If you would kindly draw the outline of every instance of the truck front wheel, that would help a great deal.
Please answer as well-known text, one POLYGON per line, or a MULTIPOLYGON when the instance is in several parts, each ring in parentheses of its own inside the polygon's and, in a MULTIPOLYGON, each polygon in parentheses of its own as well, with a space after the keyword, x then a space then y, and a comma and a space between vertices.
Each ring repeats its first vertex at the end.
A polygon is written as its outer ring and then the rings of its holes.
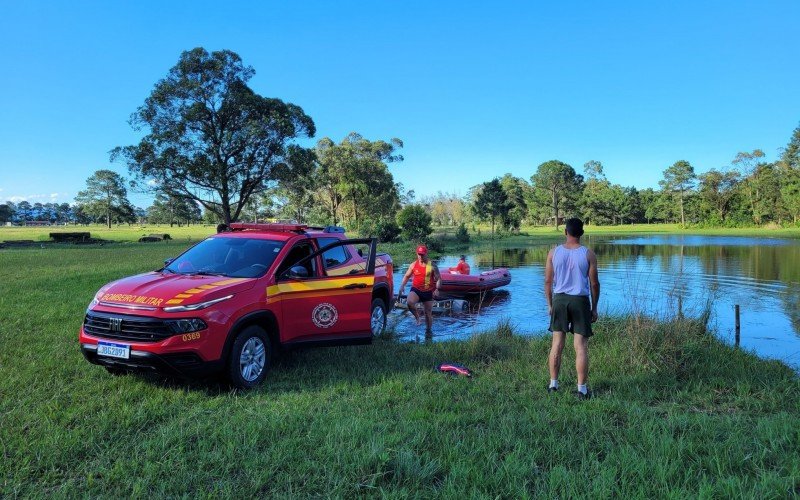
POLYGON ((241 331, 237 336, 232 347, 228 363, 228 373, 230 381, 236 388, 249 389, 260 385, 263 381, 270 366, 272 350, 270 341, 266 333, 261 327, 253 325, 241 331))
POLYGON ((381 335, 385 328, 387 320, 386 317, 386 307, 383 300, 379 298, 375 298, 372 302, 371 308, 370 323, 372 336, 375 337, 381 335))

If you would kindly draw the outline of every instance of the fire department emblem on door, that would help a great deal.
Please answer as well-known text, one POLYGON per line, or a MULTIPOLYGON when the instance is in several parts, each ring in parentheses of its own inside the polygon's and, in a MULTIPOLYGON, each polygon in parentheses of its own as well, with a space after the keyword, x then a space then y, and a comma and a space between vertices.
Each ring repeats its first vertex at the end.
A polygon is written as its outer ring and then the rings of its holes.
POLYGON ((328 328, 334 325, 338 319, 338 313, 335 307, 329 303, 321 303, 315 307, 312 313, 312 320, 315 325, 320 328, 328 328))

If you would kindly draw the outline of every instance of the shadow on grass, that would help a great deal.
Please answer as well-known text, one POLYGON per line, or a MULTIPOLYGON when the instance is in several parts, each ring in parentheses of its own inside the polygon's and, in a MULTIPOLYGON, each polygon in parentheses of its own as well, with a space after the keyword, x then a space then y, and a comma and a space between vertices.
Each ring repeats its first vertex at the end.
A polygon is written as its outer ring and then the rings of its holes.
MULTIPOLYGON (((372 345, 358 346, 306 348, 285 351, 274 361, 263 385, 253 391, 243 391, 242 395, 251 392, 256 394, 313 391, 336 386, 372 386, 389 379, 428 372, 433 373, 437 364, 444 362, 458 362, 467 364, 471 367, 483 367, 493 362, 511 357, 524 340, 503 338, 490 334, 483 334, 464 340, 420 344, 400 343, 393 340, 376 339, 372 345)), ((193 380, 152 374, 134 375, 164 388, 198 391, 213 395, 237 391, 220 376, 201 380, 193 380)))

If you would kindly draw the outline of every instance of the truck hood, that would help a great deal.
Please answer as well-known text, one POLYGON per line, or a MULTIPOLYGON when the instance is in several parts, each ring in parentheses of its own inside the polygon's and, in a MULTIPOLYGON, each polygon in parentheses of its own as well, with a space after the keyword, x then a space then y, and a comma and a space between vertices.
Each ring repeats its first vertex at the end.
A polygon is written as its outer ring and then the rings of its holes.
POLYGON ((190 305, 222 297, 249 289, 255 285, 256 278, 230 278, 222 276, 207 276, 172 274, 156 272, 149 273, 128 277, 108 284, 100 289, 95 298, 104 307, 121 307, 131 309, 150 309, 181 305, 190 305))

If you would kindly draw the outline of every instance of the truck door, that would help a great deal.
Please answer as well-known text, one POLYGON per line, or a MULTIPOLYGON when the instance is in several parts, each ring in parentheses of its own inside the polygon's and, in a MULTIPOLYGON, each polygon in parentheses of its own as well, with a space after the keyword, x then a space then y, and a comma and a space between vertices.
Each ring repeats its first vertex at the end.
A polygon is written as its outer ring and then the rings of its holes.
POLYGON ((287 262, 294 252, 287 253, 287 260, 280 266, 275 284, 267 290, 267 300, 271 302, 280 300, 282 316, 281 341, 286 342, 316 341, 338 343, 371 339, 370 315, 375 269, 376 239, 350 239, 336 241, 294 262, 287 262), (346 275, 330 275, 325 268, 324 259, 318 259, 320 255, 347 245, 369 245, 369 255, 365 260, 366 265, 346 275), (316 262, 323 262, 322 266, 317 267, 316 262))

